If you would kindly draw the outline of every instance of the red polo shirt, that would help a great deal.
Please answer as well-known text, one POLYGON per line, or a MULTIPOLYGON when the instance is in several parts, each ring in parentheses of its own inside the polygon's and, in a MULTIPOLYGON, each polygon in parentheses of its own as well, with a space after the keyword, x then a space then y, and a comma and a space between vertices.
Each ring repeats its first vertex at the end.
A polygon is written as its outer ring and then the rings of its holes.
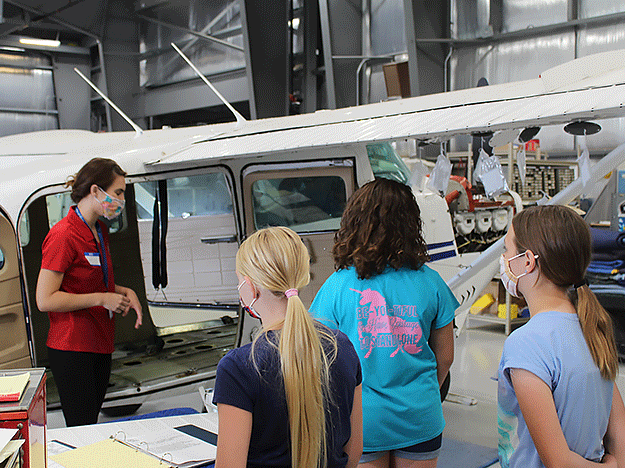
MULTIPOLYGON (((76 214, 76 207, 72 206, 67 216, 53 226, 44 240, 42 248, 42 268, 64 274, 60 290, 69 293, 79 294, 99 292, 115 292, 113 269, 109 247, 108 228, 98 220, 103 236, 108 268, 108 288, 104 283, 104 276, 101 264, 103 260, 92 232, 85 222, 76 214)), ((109 319, 109 311, 103 307, 92 307, 87 309, 68 312, 49 312, 50 326, 47 343, 51 349, 111 354, 114 349, 114 317, 109 319)))

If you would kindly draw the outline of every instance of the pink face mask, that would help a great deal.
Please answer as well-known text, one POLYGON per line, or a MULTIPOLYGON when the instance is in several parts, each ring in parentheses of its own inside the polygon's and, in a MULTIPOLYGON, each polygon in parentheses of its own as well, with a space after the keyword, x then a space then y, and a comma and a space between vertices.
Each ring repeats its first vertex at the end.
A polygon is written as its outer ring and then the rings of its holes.
MULTIPOLYGON (((500 277, 503 284, 505 288, 512 296, 516 297, 520 297, 518 290, 518 282, 520 278, 530 273, 526 271, 520 275, 516 276, 510 269, 510 261, 519 257, 523 256, 528 251, 526 251, 508 259, 506 259, 503 254, 500 257, 500 277)), ((535 260, 539 255, 534 255, 535 260)))

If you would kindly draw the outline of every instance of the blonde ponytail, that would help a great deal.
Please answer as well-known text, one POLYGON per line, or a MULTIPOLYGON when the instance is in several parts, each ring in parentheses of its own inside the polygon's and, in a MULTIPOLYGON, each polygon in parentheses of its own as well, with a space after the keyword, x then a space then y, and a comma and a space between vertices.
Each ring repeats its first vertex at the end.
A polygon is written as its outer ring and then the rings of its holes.
MULTIPOLYGON (((241 245, 236 258, 236 266, 239 273, 250 278, 252 282, 270 291, 277 296, 287 295, 287 309, 283 323, 277 325, 276 335, 280 337, 277 345, 270 339, 266 340, 278 349, 285 390, 291 438, 291 463, 293 468, 326 468, 327 462, 326 409, 331 402, 329 390, 329 368, 336 355, 337 347, 335 336, 325 327, 314 322, 298 295, 292 291, 302 289, 309 281, 309 254, 298 235, 290 229, 282 227, 274 227, 257 231, 241 245)), ((258 371, 254 353, 259 334, 252 343, 251 357, 258 371)))
POLYGON ((603 378, 609 380, 614 381, 618 371, 618 361, 612 321, 607 311, 602 307, 594 293, 590 289, 588 285, 584 284, 576 288, 577 294, 577 302, 576 306, 581 328, 593 359, 600 371, 603 378))
POLYGON ((291 452, 292 466, 300 468, 311 467, 325 467, 327 448, 325 412, 326 393, 329 386, 328 361, 314 323, 299 297, 294 296, 288 299, 287 311, 279 342, 279 347, 291 432, 291 452))

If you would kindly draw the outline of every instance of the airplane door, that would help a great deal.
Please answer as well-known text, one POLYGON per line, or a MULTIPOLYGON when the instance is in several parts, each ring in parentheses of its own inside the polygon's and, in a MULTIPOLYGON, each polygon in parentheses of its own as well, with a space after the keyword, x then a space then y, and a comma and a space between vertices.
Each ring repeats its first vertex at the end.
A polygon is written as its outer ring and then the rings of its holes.
POLYGON ((30 368, 31 364, 24 310, 22 300, 16 237, 10 221, 0 213, 0 322, 2 329, 0 336, 0 368, 8 369, 13 368, 30 368))
POLYGON ((334 263, 331 251, 334 243, 334 236, 340 225, 340 220, 347 200, 353 191, 355 183, 353 160, 345 160, 317 161, 308 163, 248 166, 243 175, 243 194, 246 234, 248 235, 261 228, 279 225, 289 227, 298 233, 309 250, 311 261, 311 282, 302 292, 300 296, 308 308, 317 291, 334 270, 334 263))

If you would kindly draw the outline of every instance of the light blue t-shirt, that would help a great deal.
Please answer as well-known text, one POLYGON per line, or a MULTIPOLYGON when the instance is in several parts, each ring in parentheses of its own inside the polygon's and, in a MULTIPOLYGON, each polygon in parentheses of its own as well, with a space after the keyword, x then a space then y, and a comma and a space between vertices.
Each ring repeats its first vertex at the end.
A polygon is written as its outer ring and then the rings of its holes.
POLYGON ((432 328, 441 328, 452 322, 458 302, 440 275, 425 265, 418 270, 389 268, 384 273, 365 280, 359 280, 354 268, 342 269, 330 276, 316 295, 310 310, 315 317, 331 328, 337 328, 350 338, 360 358, 363 378, 363 417, 364 451, 369 452, 405 448, 434 438, 443 432, 444 423, 434 354, 428 344, 432 328))
POLYGON ((513 332, 506 340, 498 373, 498 410, 499 456, 502 468, 532 468, 545 467, 541 461, 523 417, 511 382, 510 369, 519 368, 532 372, 551 388, 557 412, 564 435, 570 450, 591 461, 600 461, 604 453, 602 441, 606 431, 612 403, 613 382, 603 379, 598 368, 592 358, 581 329, 578 316, 570 313, 551 311, 537 314, 529 322, 513 332))

